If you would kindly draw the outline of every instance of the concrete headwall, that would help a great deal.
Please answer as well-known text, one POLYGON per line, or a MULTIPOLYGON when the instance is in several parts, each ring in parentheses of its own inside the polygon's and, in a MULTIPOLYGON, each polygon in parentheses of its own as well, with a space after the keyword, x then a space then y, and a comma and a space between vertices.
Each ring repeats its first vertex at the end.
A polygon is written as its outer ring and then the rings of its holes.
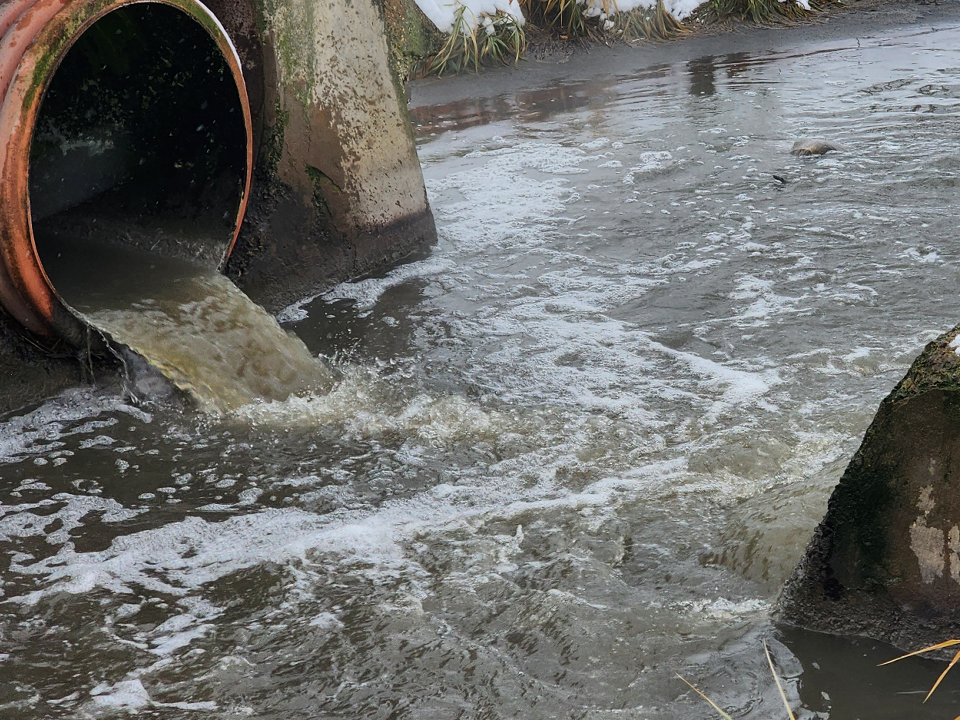
POLYGON ((373 0, 213 0, 208 4, 236 41, 254 108, 257 150, 257 172, 249 214, 227 271, 251 296, 270 307, 276 308, 318 287, 373 270, 435 240, 435 231, 406 109, 402 86, 393 73, 383 17, 373 0))
POLYGON ((881 404, 875 418, 829 501, 828 509, 801 562, 782 592, 776 617, 781 622, 830 633, 867 636, 910 649, 960 636, 960 625, 960 357, 957 350, 960 325, 928 345, 901 382, 881 404))

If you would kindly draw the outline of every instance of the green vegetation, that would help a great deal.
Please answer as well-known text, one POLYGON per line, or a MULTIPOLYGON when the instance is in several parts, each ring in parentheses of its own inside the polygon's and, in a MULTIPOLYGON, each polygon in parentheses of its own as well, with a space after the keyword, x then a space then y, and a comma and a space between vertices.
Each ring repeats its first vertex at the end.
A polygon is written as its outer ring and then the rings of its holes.
MULTIPOLYGON (((618 12, 616 0, 518 0, 528 23, 522 27, 507 13, 474 18, 468 8, 461 6, 458 11, 454 29, 440 50, 417 65, 416 75, 455 73, 479 70, 484 64, 517 63, 534 36, 546 35, 554 39, 606 41, 663 40, 690 32, 690 28, 668 12, 661 0, 654 7, 618 12)), ((773 23, 802 19, 840 0, 809 0, 810 10, 793 0, 706 0, 690 18, 691 24, 705 25, 729 22, 773 23)))
POLYGON ((526 47, 526 37, 523 29, 510 14, 499 12, 493 17, 484 14, 476 23, 468 7, 461 5, 456 14, 454 28, 445 44, 428 65, 428 73, 442 74, 446 72, 460 73, 471 68, 478 72, 481 65, 490 62, 505 63, 509 61, 518 62, 526 47))

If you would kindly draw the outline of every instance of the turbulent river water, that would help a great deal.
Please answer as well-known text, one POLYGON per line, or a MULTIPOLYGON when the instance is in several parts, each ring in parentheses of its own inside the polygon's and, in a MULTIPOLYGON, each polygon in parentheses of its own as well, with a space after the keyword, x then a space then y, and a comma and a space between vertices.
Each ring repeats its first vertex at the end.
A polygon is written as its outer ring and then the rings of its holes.
POLYGON ((767 641, 799 718, 953 718, 960 693, 950 681, 924 706, 920 701, 942 666, 921 662, 877 669, 895 651, 872 642, 824 637, 773 626, 768 613, 876 408, 926 342, 959 320, 957 215, 960 148, 960 27, 948 24, 886 33, 882 38, 834 41, 652 67, 636 73, 414 111, 422 159, 441 242, 425 257, 285 309, 280 320, 338 371, 332 389, 216 414, 131 403, 110 388, 78 388, 1 418, 0 716, 10 718, 139 715, 157 718, 556 718, 668 720, 714 717, 713 711, 675 676, 680 672, 739 719, 785 717, 762 652, 767 641), (824 137, 847 148, 820 158, 794 158, 788 151, 802 137, 824 137))

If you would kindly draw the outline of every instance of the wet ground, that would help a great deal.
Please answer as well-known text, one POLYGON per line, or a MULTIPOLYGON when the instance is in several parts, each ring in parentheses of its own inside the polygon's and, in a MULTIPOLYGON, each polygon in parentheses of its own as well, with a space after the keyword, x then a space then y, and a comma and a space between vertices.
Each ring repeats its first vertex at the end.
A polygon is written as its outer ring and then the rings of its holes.
POLYGON ((772 626, 769 611, 877 406, 924 344, 960 319, 956 209, 960 158, 960 17, 941 9, 935 22, 883 27, 871 36, 744 34, 740 49, 631 65, 578 82, 590 63, 515 88, 485 76, 474 96, 434 103, 416 88, 412 113, 441 240, 428 256, 285 309, 280 320, 343 374, 331 393, 249 406, 224 416, 132 403, 112 387, 80 387, 3 417, 0 429, 2 578, 0 610, 0 717, 310 718, 709 718, 715 713, 675 676, 681 673, 739 719, 784 717, 761 647, 767 641, 799 718, 948 719, 960 687, 949 679, 926 706, 920 701, 942 667, 922 661, 876 668, 896 651, 872 642, 828 638, 772 626), (788 151, 802 137, 824 137, 847 148, 820 158, 795 158, 788 151))

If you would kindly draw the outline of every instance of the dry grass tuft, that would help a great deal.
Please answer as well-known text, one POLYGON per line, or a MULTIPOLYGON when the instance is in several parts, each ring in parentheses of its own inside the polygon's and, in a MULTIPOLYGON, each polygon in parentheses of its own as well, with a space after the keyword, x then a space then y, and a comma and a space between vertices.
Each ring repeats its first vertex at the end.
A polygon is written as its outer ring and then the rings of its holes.
POLYGON ((735 20, 762 24, 793 21, 807 18, 830 5, 838 5, 840 0, 809 0, 810 10, 806 9, 794 0, 786 0, 782 3, 778 0, 710 0, 698 8, 692 17, 695 21, 706 24, 719 23, 735 20))
POLYGON ((584 13, 584 6, 576 0, 521 0, 521 6, 528 21, 539 27, 555 31, 564 39, 582 37, 587 34, 584 13))
POLYGON ((561 39, 573 39, 586 38, 602 41, 611 38, 626 40, 642 39, 663 40, 688 32, 687 28, 667 11, 661 0, 652 8, 639 8, 624 12, 619 11, 615 0, 519 0, 524 12, 534 25, 555 33, 561 39))
POLYGON ((526 48, 526 37, 523 29, 510 14, 498 12, 496 16, 482 15, 478 22, 473 22, 472 12, 462 4, 456 13, 454 28, 444 46, 429 62, 427 73, 434 73, 441 77, 445 72, 461 73, 471 68, 478 72, 482 64, 514 62, 518 63, 526 48), (468 20, 467 13, 472 14, 468 20))
MULTIPOLYGON (((924 648, 898 657, 880 664, 881 667, 907 658, 955 646, 960 644, 960 640, 954 639, 924 648)), ((938 678, 924 699, 924 703, 928 700, 939 686, 945 677, 950 671, 960 660, 960 652, 957 652, 947 667, 938 678)), ((959 716, 956 720, 960 720, 959 716)))
POLYGON ((655 8, 649 10, 645 9, 637 9, 629 12, 619 13, 610 19, 614 22, 614 28, 612 34, 624 40, 644 39, 649 40, 666 40, 689 32, 689 28, 679 21, 666 10, 662 0, 658 0, 655 8))
MULTIPOLYGON (((781 682, 776 672, 770 652, 765 641, 763 645, 766 657, 772 676, 785 707, 787 714, 788 720, 796 720, 796 716, 791 709, 781 682)), ((691 683, 680 675, 676 675, 708 703, 713 709, 717 711, 723 720, 735 720, 729 714, 722 709, 707 696, 691 683)))

